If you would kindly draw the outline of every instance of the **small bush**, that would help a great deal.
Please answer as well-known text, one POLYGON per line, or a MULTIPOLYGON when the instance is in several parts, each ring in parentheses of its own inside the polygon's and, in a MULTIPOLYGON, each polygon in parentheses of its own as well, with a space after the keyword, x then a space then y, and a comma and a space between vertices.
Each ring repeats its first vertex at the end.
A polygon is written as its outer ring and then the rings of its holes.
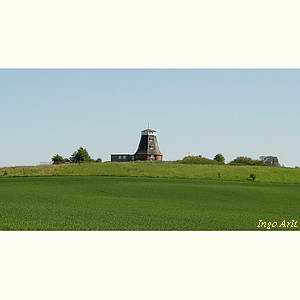
POLYGON ((191 164, 218 164, 218 162, 214 160, 209 159, 204 157, 198 156, 192 156, 190 155, 185 157, 181 160, 177 161, 178 163, 191 164))
POLYGON ((250 180, 255 181, 256 179, 256 174, 252 174, 254 173, 250 174, 249 179, 250 180))
POLYGON ((214 160, 218 162, 219 163, 224 164, 225 162, 225 157, 221 154, 217 154, 214 158, 214 160))
POLYGON ((52 163, 55 165, 59 164, 63 164, 65 162, 63 157, 58 154, 52 157, 52 163))
POLYGON ((264 165, 262 161, 258 160, 254 160, 251 158, 243 156, 239 157, 238 157, 229 163, 231 165, 243 165, 258 166, 262 166, 264 165))

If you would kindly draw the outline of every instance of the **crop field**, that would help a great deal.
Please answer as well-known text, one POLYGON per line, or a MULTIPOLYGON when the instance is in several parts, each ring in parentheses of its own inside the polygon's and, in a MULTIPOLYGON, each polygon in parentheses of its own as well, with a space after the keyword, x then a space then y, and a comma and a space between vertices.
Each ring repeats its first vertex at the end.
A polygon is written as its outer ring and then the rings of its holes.
POLYGON ((61 176, 27 177, 10 177, 0 176, 0 230, 255 230, 259 219, 275 221, 295 219, 299 221, 300 211, 300 184, 290 184, 255 182, 238 182, 191 179, 138 177, 97 176, 61 176))

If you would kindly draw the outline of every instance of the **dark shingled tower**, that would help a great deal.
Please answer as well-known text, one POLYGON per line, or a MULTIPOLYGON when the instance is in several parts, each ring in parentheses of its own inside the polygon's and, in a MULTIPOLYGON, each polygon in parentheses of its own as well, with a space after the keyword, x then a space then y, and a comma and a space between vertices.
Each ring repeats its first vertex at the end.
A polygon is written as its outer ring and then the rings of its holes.
POLYGON ((149 160, 152 161, 162 161, 163 157, 163 155, 160 151, 157 138, 157 133, 155 130, 151 129, 146 129, 141 132, 141 138, 138 149, 134 156, 134 160, 145 161, 149 160))

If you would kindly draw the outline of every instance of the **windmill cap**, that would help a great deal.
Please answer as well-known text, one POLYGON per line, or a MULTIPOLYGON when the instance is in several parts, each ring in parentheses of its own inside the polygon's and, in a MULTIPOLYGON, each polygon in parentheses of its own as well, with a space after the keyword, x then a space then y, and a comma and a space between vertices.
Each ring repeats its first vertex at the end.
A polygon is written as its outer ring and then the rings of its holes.
POLYGON ((142 135, 156 135, 157 131, 152 129, 146 129, 142 131, 142 135))

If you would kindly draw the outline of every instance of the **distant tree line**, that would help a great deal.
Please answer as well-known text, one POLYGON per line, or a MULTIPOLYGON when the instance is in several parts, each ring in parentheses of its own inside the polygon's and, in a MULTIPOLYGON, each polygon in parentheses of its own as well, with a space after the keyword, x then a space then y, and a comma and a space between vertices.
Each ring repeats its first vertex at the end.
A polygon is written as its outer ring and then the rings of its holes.
POLYGON ((265 157, 263 156, 259 159, 253 159, 245 156, 242 156, 238 157, 229 163, 231 165, 239 165, 258 166, 267 166, 280 167, 280 165, 279 161, 277 157, 271 157, 273 156, 265 157))
MULTIPOLYGON (((280 165, 278 159, 275 157, 269 157, 274 159, 264 159, 256 160, 249 157, 243 156, 239 156, 227 164, 230 165, 237 165, 258 166, 275 166, 279 167, 280 165)), ((222 154, 218 154, 213 158, 215 159, 211 159, 204 157, 200 156, 202 155, 197 156, 191 155, 185 156, 182 160, 176 161, 180 163, 193 164, 225 164, 225 158, 222 154)))
POLYGON ((238 157, 229 163, 229 165, 240 165, 257 166, 261 166, 265 165, 263 161, 259 160, 255 160, 251 158, 245 156, 241 156, 239 157, 238 157))
MULTIPOLYGON (((75 151, 69 158, 65 158, 58 154, 52 157, 52 161, 53 165, 73 163, 71 164, 78 163, 102 162, 101 158, 96 159, 92 159, 86 149, 81 147, 75 151)), ((244 156, 239 156, 227 164, 230 165, 234 165, 257 166, 280 166, 279 162, 277 157, 271 157, 273 156, 265 157, 261 157, 261 159, 257 160, 244 156)), ((220 152, 212 159, 204 157, 200 155, 199 156, 191 155, 186 156, 182 159, 177 161, 178 163, 189 164, 201 164, 205 165, 209 164, 224 165, 225 163, 225 158, 220 152)))
POLYGON ((71 158, 63 158, 61 155, 57 154, 52 157, 52 162, 54 165, 70 163, 81 163, 98 162, 102 162, 102 160, 103 159, 99 158, 95 160, 91 158, 88 152, 85 148, 81 147, 75 151, 70 157, 71 158))
POLYGON ((200 156, 196 156, 190 155, 186 156, 181 160, 180 160, 176 162, 187 164, 223 164, 225 163, 225 159, 222 154, 218 154, 214 159, 210 159, 205 157, 200 156))

